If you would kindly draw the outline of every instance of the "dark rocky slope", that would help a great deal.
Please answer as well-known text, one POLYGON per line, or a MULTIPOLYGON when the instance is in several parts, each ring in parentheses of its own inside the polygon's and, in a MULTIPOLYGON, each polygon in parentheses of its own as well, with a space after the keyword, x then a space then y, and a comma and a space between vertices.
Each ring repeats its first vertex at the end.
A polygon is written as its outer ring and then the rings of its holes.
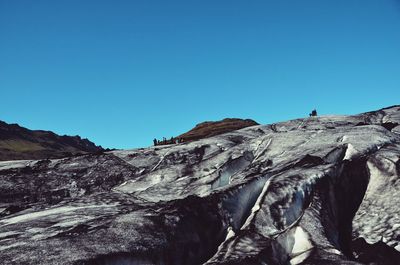
POLYGON ((218 121, 208 121, 198 124, 192 129, 187 132, 180 135, 175 138, 181 139, 186 142, 189 141, 198 140, 226 133, 248 127, 258 125, 258 123, 253 120, 249 119, 228 118, 218 121))
POLYGON ((189 143, 132 150, 117 151, 53 160, 0 162, 0 258, 4 264, 159 264, 167 265, 226 264, 232 265, 323 264, 399 264, 400 234, 400 105, 381 110, 352 116, 332 116, 310 117, 269 125, 255 126, 189 143))
POLYGON ((8 124, 0 120, 0 161, 12 160, 31 159, 59 158, 79 154, 83 154, 103 151, 103 149, 86 139, 82 139, 78 136, 60 136, 50 131, 36 130, 30 130, 15 124, 8 124))

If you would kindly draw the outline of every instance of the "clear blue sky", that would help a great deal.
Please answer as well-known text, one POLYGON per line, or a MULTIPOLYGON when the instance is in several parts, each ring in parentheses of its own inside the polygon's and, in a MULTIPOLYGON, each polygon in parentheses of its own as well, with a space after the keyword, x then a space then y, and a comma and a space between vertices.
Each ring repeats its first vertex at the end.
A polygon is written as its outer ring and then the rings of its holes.
POLYGON ((152 138, 170 137, 186 131, 199 122, 230 117, 251 118, 261 123, 268 123, 305 116, 315 107, 322 114, 352 114, 400 103, 400 2, 395 0, 337 0, 333 1, 311 0, 242 1, 228 0, 177 1, 153 0, 110 1, 92 0, 39 1, 0 0, 0 119, 10 123, 18 123, 28 128, 52 130, 60 134, 81 135, 105 147, 130 148, 152 145, 152 138))

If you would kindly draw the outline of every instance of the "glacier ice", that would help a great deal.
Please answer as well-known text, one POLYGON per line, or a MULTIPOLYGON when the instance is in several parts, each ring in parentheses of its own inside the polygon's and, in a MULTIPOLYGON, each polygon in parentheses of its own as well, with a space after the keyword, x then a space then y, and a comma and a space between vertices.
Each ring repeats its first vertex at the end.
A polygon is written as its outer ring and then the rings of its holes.
POLYGON ((328 264, 400 264, 400 212, 400 136, 398 128, 400 121, 400 106, 350 116, 333 115, 292 120, 268 125, 254 126, 193 142, 128 150, 116 150, 108 152, 53 160, 0 162, 0 259, 6 264, 58 264, 62 265, 93 264, 233 265, 328 264))

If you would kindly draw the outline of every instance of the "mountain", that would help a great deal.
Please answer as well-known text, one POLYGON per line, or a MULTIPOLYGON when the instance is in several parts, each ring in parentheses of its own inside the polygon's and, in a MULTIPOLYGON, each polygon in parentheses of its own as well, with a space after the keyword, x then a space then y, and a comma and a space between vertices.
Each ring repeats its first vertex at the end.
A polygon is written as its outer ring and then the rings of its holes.
POLYGON ((196 125, 194 128, 187 132, 175 138, 182 139, 186 142, 186 141, 190 141, 203 139, 209 137, 237 130, 251 126, 260 125, 253 120, 249 119, 228 118, 218 121, 207 121, 196 125))
POLYGON ((22 127, 17 124, 8 124, 0 120, 0 161, 11 160, 34 159, 59 158, 71 155, 83 154, 103 151, 103 148, 94 144, 87 139, 83 139, 78 136, 60 136, 50 131, 36 130, 32 130, 22 127))
POLYGON ((273 124, 253 126, 196 141, 129 150, 118 150, 52 160, 0 162, 0 258, 4 264, 47 264, 70 265, 86 264, 243 265, 297 265, 315 265, 400 264, 400 105, 351 116, 338 115, 307 117, 273 124))

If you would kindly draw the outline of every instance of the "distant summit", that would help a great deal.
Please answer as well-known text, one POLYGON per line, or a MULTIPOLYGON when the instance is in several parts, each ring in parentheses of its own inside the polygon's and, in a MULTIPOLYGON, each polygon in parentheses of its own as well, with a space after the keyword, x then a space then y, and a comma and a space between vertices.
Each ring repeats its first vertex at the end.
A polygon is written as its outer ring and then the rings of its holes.
POLYGON ((184 142, 189 141, 197 140, 213 136, 218 135, 237 130, 247 127, 256 125, 260 125, 253 120, 249 119, 228 118, 218 121, 207 121, 196 125, 194 128, 187 132, 175 138, 182 139, 184 142))
POLYGON ((92 142, 87 139, 83 139, 79 136, 61 136, 50 131, 36 130, 32 130, 22 127, 17 124, 9 124, 0 120, 0 161, 13 160, 34 159, 32 160, 51 158, 59 158, 73 155, 99 152, 104 150, 101 146, 97 146, 92 142))

